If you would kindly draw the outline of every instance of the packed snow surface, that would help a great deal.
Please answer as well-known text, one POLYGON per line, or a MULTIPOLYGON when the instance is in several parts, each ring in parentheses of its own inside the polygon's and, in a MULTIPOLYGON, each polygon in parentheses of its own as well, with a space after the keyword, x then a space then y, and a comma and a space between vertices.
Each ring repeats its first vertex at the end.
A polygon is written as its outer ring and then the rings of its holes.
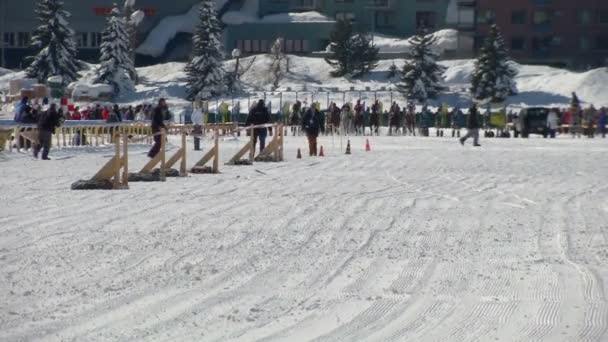
MULTIPOLYGON (((220 175, 193 175, 161 183, 133 184, 125 191, 69 191, 71 182, 92 176, 108 159, 113 147, 53 150, 51 162, 37 161, 25 154, 0 154, 0 289, 3 295, 0 313, 0 340, 7 341, 312 341, 608 341, 608 229, 607 140, 597 139, 502 139, 482 140, 483 148, 461 147, 454 138, 370 137, 372 152, 363 152, 365 138, 351 138, 353 154, 346 157, 339 149, 339 137, 322 137, 327 157, 295 159, 296 149, 305 147, 305 137, 288 138, 284 162, 241 167, 222 166, 220 175)), ((226 161, 248 138, 221 141, 221 160, 226 161)), ((130 167, 143 166, 148 145, 131 146, 130 167)), ((190 165, 203 154, 189 150, 190 165)))

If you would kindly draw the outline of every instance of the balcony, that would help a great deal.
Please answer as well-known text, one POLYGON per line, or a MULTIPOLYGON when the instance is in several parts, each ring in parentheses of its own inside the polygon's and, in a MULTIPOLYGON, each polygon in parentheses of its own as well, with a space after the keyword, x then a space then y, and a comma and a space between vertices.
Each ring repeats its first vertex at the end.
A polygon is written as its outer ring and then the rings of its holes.
POLYGON ((393 4, 394 0, 367 0, 365 3, 365 7, 371 9, 386 10, 394 8, 393 4))

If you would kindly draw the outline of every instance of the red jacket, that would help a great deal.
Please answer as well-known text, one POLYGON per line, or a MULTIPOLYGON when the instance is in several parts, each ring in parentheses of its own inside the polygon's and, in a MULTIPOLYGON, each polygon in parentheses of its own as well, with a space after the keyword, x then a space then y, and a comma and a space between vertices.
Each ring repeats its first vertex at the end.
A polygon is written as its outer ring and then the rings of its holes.
POLYGON ((109 116, 109 112, 110 113, 108 109, 106 108, 105 107, 102 111, 102 116, 103 120, 107 120, 109 116))
POLYGON ((71 116, 71 120, 81 120, 81 116, 80 112, 76 111, 74 112, 73 112, 71 116))

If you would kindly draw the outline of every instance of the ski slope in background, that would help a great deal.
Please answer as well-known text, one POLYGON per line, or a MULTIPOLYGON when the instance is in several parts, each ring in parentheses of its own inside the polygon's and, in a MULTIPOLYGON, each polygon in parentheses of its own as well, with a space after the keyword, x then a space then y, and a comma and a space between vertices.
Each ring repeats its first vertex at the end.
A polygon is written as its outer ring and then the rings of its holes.
MULTIPOLYGON (((286 139, 286 162, 240 167, 222 167, 220 175, 195 175, 162 183, 132 184, 129 191, 70 192, 70 183, 91 176, 111 155, 111 147, 53 150, 51 158, 72 157, 49 162, 35 161, 27 155, 0 153, 0 290, 3 294, 0 312, 0 340, 9 341, 390 341, 608 341, 608 186, 606 178, 608 144, 606 140, 482 139, 483 148, 461 147, 455 139, 390 137, 371 138, 372 152, 363 152, 364 138, 352 138, 353 156, 342 155, 338 138, 323 137, 326 158, 295 160, 296 148, 305 146, 304 138, 286 139)), ((130 165, 134 169, 144 164, 148 146, 132 145, 130 165)), ((225 162, 245 140, 221 142, 221 157, 225 162)), ((201 154, 189 150, 190 164, 201 154)))

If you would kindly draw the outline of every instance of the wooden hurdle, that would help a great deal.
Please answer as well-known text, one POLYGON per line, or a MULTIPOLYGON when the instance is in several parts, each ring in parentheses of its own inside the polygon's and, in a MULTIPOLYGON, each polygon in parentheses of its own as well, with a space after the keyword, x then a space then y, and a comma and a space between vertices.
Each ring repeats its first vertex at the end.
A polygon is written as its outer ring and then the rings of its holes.
POLYGON ((12 130, 8 129, 0 129, 0 151, 1 151, 5 150, 7 142, 8 140, 9 146, 9 150, 12 150, 12 144, 10 140, 10 138, 12 134, 12 130))
MULTIPOLYGON (((86 188, 75 188, 75 185, 79 183, 98 183, 103 186, 105 182, 110 182, 113 189, 129 189, 128 180, 128 138, 126 134, 122 136, 123 149, 121 154, 121 138, 120 134, 116 133, 114 138, 115 146, 114 156, 88 181, 80 181, 73 184, 71 189, 84 189, 86 188)), ((86 189, 95 189, 92 187, 87 187, 86 189)), ((106 189, 105 187, 101 187, 98 189, 106 189)))
POLYGON ((284 136, 283 125, 274 125, 274 133, 272 141, 266 146, 262 152, 255 160, 258 161, 274 161, 276 162, 283 161, 284 141, 284 136))
POLYGON ((166 170, 169 169, 178 162, 180 163, 179 175, 183 177, 187 176, 187 171, 186 164, 187 160, 186 155, 186 132, 182 128, 181 137, 181 146, 178 151, 173 154, 167 161, 166 158, 166 130, 161 130, 161 151, 143 167, 139 173, 151 173, 154 168, 159 164, 160 174, 160 180, 164 182, 166 174, 166 170))
POLYGON ((215 174, 219 173, 219 132, 215 131, 214 146, 192 167, 191 172, 194 173, 211 173, 215 174), (206 165, 210 161, 212 161, 212 167, 206 165))
POLYGON ((225 165, 252 165, 254 160, 255 148, 255 137, 253 128, 249 128, 250 132, 250 141, 229 160, 225 165), (244 163, 241 159, 245 154, 249 153, 249 157, 248 161, 244 163))

